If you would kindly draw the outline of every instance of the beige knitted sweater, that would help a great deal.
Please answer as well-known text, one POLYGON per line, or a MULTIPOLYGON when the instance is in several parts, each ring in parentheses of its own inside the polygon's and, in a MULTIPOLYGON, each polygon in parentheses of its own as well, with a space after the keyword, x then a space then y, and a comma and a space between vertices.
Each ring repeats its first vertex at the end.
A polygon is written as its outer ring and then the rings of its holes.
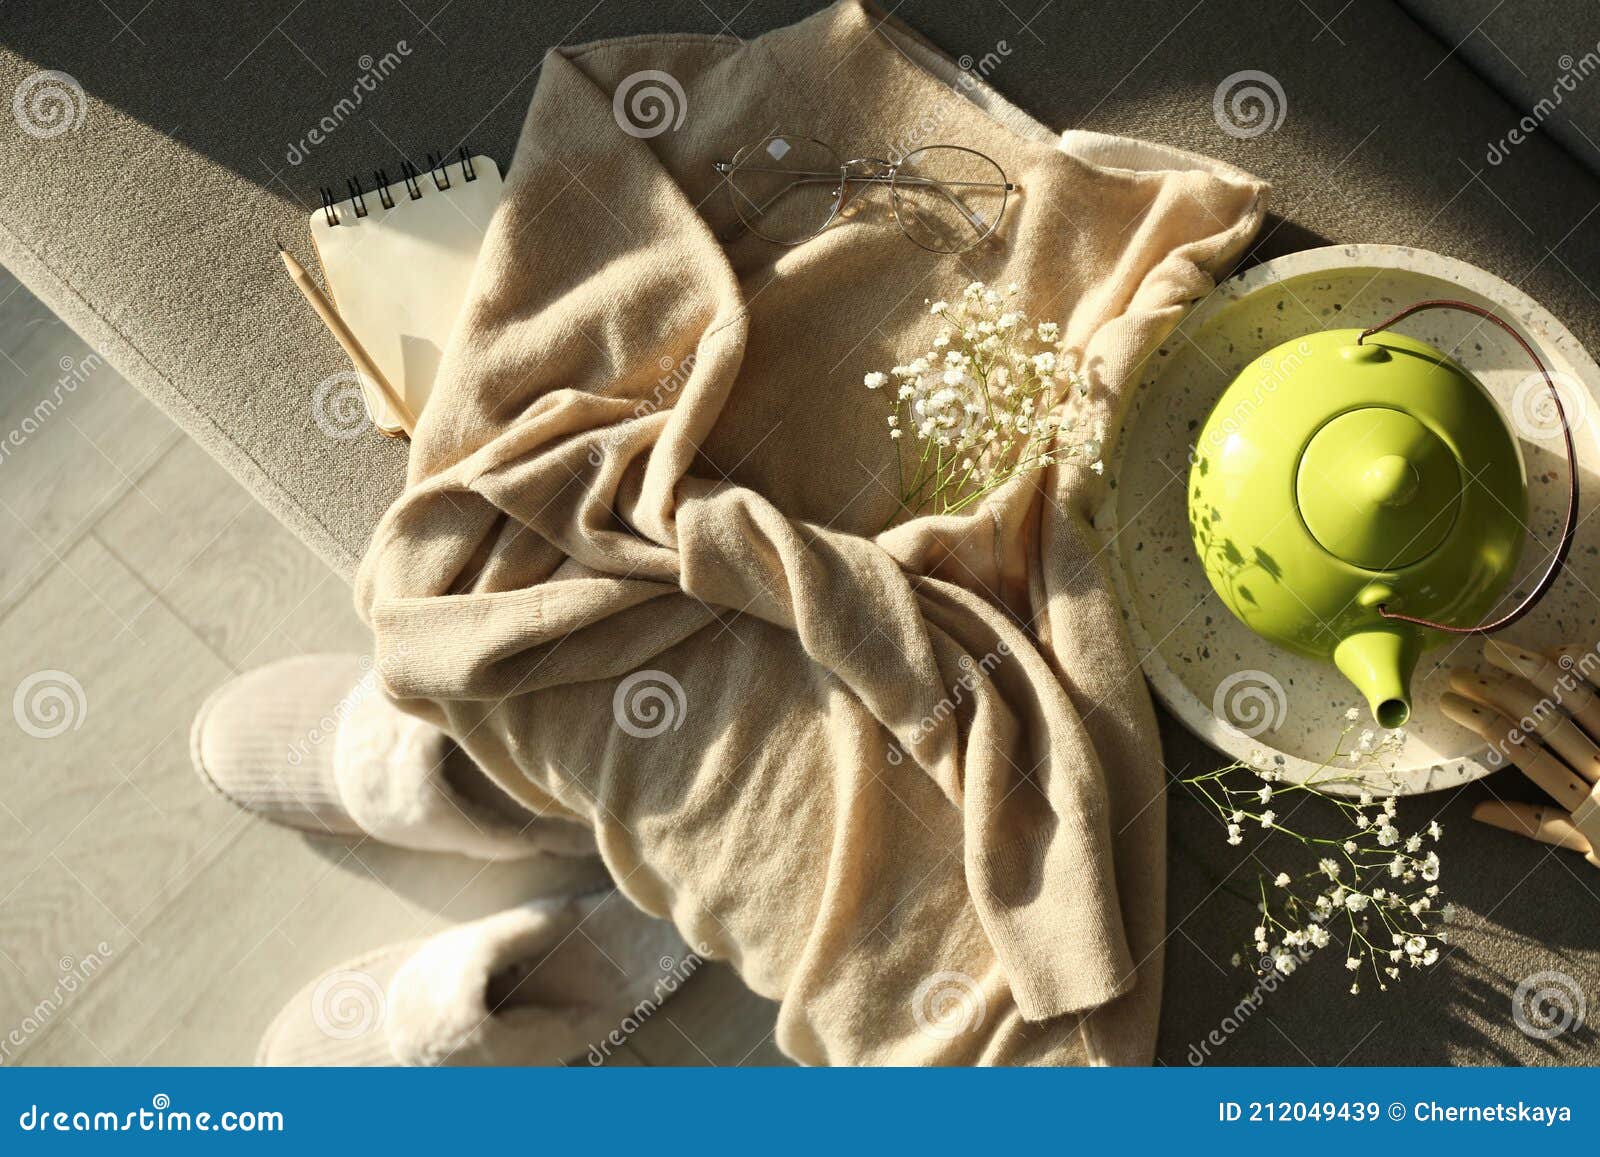
POLYGON ((806 1063, 1142 1063, 1151 1059, 1159 1010, 1165 890, 1163 771, 1152 711, 1085 518, 1104 480, 1078 467, 1056 467, 1010 484, 960 516, 925 517, 876 534, 894 507, 881 399, 861 387, 863 375, 924 350, 936 327, 923 301, 957 294, 969 280, 1019 284, 1025 309, 1062 322, 1064 345, 1094 380, 1088 404, 1114 424, 1120 391, 1136 365, 1243 250, 1264 212, 1261 183, 1199 157, 1087 133, 1058 138, 969 77, 899 22, 853 0, 748 43, 719 37, 657 36, 599 43, 547 56, 472 291, 412 446, 408 486, 378 528, 359 576, 357 602, 376 632, 379 668, 393 696, 448 729, 504 788, 535 811, 590 823, 619 888, 781 1005, 777 1043, 806 1063), (941 142, 981 148, 1025 191, 1001 222, 1003 244, 953 257, 924 252, 880 214, 865 213, 792 250, 735 231, 736 215, 711 163, 778 129, 828 140, 842 156, 879 155, 941 142), (623 131, 613 94, 641 70, 666 71, 683 90, 683 123, 648 139, 623 131))

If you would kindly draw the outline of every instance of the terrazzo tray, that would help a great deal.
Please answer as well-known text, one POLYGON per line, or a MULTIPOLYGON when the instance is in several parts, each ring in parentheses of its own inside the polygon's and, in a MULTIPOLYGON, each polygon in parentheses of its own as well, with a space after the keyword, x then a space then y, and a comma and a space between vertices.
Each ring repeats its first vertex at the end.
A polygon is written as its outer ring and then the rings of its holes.
MULTIPOLYGON (((1212 405, 1235 375, 1262 351, 1319 329, 1371 326, 1418 299, 1450 297, 1489 307, 1525 333, 1555 377, 1577 444, 1584 495, 1578 536, 1565 572, 1538 607, 1504 634, 1510 640, 1534 649, 1600 640, 1600 524, 1587 521, 1600 491, 1599 368, 1567 330, 1543 308, 1508 283, 1467 263, 1427 251, 1394 246, 1356 245, 1307 250, 1266 262, 1223 283, 1196 307, 1144 367, 1106 465, 1113 486, 1095 518, 1114 583, 1146 673, 1159 699, 1194 733, 1233 758, 1262 753, 1297 780, 1325 765, 1346 726, 1345 710, 1360 707, 1360 728, 1375 728, 1356 692, 1332 666, 1289 654, 1256 636, 1235 619, 1212 591, 1189 542, 1185 497, 1191 447, 1212 405)), ((1488 389, 1518 437, 1528 472, 1531 535, 1501 609, 1520 597, 1547 559, 1564 515, 1565 471, 1559 426, 1541 380, 1505 333, 1467 314, 1430 310, 1395 327, 1451 354, 1488 389)), ((1413 681, 1413 711, 1404 742, 1366 781, 1373 791, 1411 794, 1454 787, 1492 771, 1482 739, 1444 718, 1437 705, 1452 668, 1478 664, 1482 642, 1469 636, 1424 653, 1413 681)))

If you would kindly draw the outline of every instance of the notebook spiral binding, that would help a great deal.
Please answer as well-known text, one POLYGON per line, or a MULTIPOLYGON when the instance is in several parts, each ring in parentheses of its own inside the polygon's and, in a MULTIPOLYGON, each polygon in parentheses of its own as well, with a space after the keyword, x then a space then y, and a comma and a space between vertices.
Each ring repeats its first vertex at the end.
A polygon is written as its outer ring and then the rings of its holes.
MULTIPOLYGON (((427 172, 437 190, 444 191, 451 187, 451 178, 448 169, 449 159, 442 153, 429 152, 426 156, 426 170, 418 170, 409 160, 401 159, 401 174, 410 200, 419 200, 423 196, 422 173, 427 172)), ((346 194, 342 201, 349 203, 357 219, 366 217, 369 211, 365 198, 366 190, 359 175, 346 177, 346 194)), ((329 226, 337 226, 341 223, 339 209, 341 202, 332 187, 322 186, 320 190, 324 215, 329 226)), ((386 169, 374 169, 375 190, 384 209, 394 209, 395 202, 388 189, 390 183, 386 169)), ((468 148, 461 146, 457 157, 466 181, 476 181, 477 175, 468 148)))

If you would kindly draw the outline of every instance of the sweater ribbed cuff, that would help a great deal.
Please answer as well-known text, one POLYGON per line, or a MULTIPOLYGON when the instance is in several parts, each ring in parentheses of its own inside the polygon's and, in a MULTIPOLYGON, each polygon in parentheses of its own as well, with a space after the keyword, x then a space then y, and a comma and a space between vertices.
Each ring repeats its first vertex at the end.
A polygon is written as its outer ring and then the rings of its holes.
POLYGON ((981 919, 1008 978, 1020 1013, 1025 1020, 1038 1021, 1095 1008, 1133 989, 1137 976, 1125 936, 1105 832, 1091 829, 1082 817, 1059 817, 1059 824, 1047 833, 1037 832, 992 850, 978 859, 975 866, 980 878, 971 882, 981 919))

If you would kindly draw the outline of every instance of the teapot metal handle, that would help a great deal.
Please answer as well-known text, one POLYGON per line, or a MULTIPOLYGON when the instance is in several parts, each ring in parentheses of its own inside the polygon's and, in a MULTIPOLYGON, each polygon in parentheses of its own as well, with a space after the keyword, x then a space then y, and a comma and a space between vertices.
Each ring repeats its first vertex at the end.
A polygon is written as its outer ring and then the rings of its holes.
POLYGON ((1388 620, 1402 622, 1457 635, 1487 634, 1508 627, 1527 614, 1549 590, 1572 547, 1578 520, 1579 486, 1576 457, 1572 432, 1554 381, 1530 343, 1508 323, 1487 309, 1467 302, 1449 299, 1432 299, 1415 303, 1384 321, 1363 331, 1357 338, 1357 344, 1416 313, 1432 309, 1454 309, 1475 315, 1496 325, 1511 337, 1533 362, 1551 395, 1561 426, 1569 468, 1569 486, 1567 511, 1559 542, 1547 569, 1526 597, 1508 613, 1494 621, 1470 627, 1461 627, 1392 612, 1382 603, 1376 608, 1380 616, 1388 620))

